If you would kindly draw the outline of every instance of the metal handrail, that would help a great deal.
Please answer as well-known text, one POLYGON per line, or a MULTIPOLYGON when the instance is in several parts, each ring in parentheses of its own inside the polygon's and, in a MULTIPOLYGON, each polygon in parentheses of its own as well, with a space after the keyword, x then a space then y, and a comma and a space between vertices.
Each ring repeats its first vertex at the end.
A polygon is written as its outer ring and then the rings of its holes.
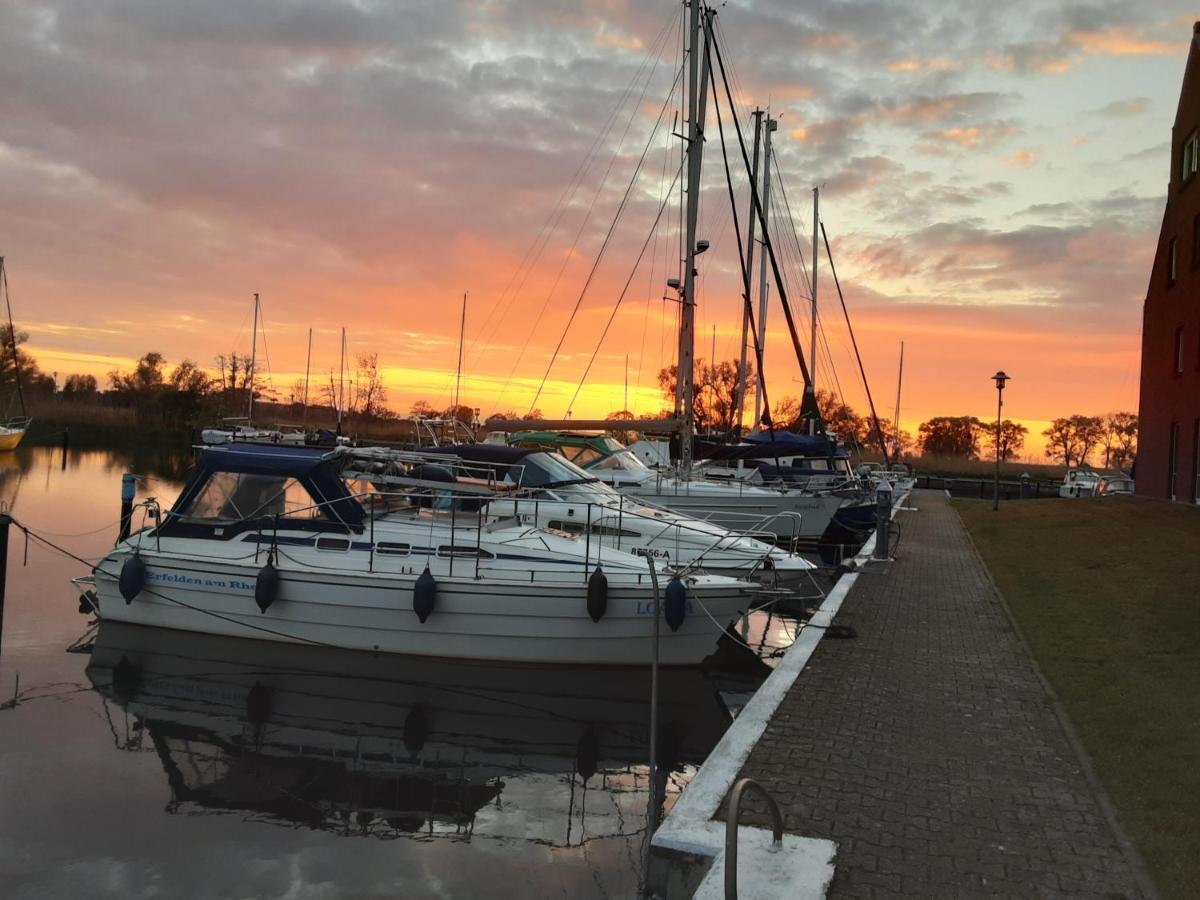
POLYGON ((773 837, 771 850, 782 849, 783 821, 778 804, 759 783, 749 778, 743 778, 735 782, 730 794, 726 825, 726 834, 724 858, 724 893, 726 900, 737 900, 737 871, 738 823, 742 794, 748 789, 757 790, 766 801, 772 817, 772 827, 773 837))

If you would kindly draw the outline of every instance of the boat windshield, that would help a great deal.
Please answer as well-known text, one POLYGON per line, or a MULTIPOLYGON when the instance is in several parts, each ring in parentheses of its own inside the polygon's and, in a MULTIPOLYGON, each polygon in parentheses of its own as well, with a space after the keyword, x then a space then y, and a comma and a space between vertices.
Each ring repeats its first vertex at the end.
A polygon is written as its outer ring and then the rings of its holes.
POLYGON ((610 455, 600 460, 590 467, 593 471, 603 470, 608 471, 620 471, 629 472, 638 476, 648 476, 652 474, 652 470, 648 467, 630 450, 613 441, 617 449, 610 455))
MULTIPOLYGON (((524 457, 520 462, 524 469, 521 481, 522 487, 547 488, 571 485, 579 485, 602 492, 603 488, 594 477, 557 453, 539 452, 524 457)), ((514 479, 511 472, 505 476, 506 483, 513 483, 514 479)))
POLYGON ((187 520, 220 521, 231 522, 263 517, 285 517, 315 518, 321 514, 308 490, 294 478, 272 475, 223 472, 215 472, 199 492, 182 508, 176 511, 176 515, 187 520))

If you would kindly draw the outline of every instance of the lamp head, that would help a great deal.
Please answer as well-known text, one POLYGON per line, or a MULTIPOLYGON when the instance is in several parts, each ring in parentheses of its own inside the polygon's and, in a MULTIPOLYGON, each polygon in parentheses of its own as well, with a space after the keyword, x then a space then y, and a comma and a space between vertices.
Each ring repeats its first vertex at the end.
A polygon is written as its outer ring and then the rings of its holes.
POLYGON ((997 372, 994 376, 992 376, 998 391, 1002 391, 1005 387, 1006 383, 1009 378, 1003 370, 997 372))

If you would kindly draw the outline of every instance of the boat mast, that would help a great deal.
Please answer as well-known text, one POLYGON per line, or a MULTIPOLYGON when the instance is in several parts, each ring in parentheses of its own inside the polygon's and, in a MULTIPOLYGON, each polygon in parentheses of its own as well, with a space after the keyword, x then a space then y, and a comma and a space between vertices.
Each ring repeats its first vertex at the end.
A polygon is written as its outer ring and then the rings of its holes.
POLYGON ((899 368, 898 377, 896 403, 893 424, 895 435, 895 443, 894 448, 897 459, 900 457, 900 410, 902 379, 903 375, 904 349, 904 341, 901 341, 900 346, 899 368))
MULTIPOLYGON (((760 204, 764 244, 768 241, 767 230, 769 226, 770 200, 771 136, 778 127, 778 122, 768 115, 765 127, 763 184, 760 204)), ((767 274, 768 270, 768 254, 763 252, 760 263, 759 306, 758 326, 761 351, 761 356, 765 358, 767 343, 766 330, 768 306, 767 300, 768 290, 767 274)), ((760 385, 756 385, 755 413, 754 432, 759 431, 762 412, 762 393, 760 385)))
POLYGON ((308 331, 308 339, 306 361, 306 368, 303 397, 302 426, 306 425, 307 417, 307 409, 311 364, 311 356, 313 329, 310 327, 308 331))
POLYGON ((346 330, 344 326, 341 330, 340 356, 339 365, 339 386, 337 402, 337 413, 336 417, 337 427, 337 433, 340 437, 344 407, 345 358, 346 348, 346 330))
POLYGON ((16 336, 11 307, 11 303, 7 280, 4 257, 0 255, 0 284, 3 288, 9 328, 9 342, 13 360, 14 372, 14 378, 22 417, 28 417, 24 401, 19 368, 19 361, 16 336))
POLYGON ((465 334, 465 323, 467 308, 467 293, 464 291, 463 298, 460 328, 460 337, 454 396, 453 418, 457 418, 460 399, 460 388, 463 353, 463 349, 465 334))
MULTIPOLYGON (((820 226, 819 211, 819 187, 813 186, 813 232, 811 265, 812 269, 811 278, 811 329, 809 366, 810 372, 809 383, 806 387, 807 392, 812 393, 815 409, 817 346, 818 308, 817 304, 818 294, 818 260, 819 256, 818 239, 820 226)), ((817 425, 815 421, 810 420, 810 433, 815 434, 817 425)))
POLYGON ((254 388, 256 368, 256 344, 258 327, 260 298, 256 291, 254 297, 254 310, 252 334, 252 350, 248 378, 248 385, 249 391, 247 421, 247 425, 252 424, 254 399, 254 388))
POLYGON ((694 341, 696 269, 695 260, 699 248, 696 239, 699 208, 703 146, 703 122, 707 105, 707 92, 709 76, 707 54, 702 53, 700 46, 701 18, 701 0, 689 0, 689 47, 688 51, 689 119, 687 142, 687 164, 686 228, 683 289, 681 293, 680 327, 676 393, 676 415, 681 421, 680 468, 685 475, 690 471, 693 452, 694 341))
MULTIPOLYGON (((750 211, 748 217, 748 230, 746 246, 746 272, 752 271, 754 240, 756 220, 753 208, 753 194, 757 183, 757 179, 763 111, 757 107, 753 112, 754 122, 753 160, 750 176, 750 211)), ((747 343, 749 327, 749 305, 744 303, 741 336, 738 386, 733 421, 736 431, 740 434, 741 430, 747 382, 747 360, 748 350, 747 343)))

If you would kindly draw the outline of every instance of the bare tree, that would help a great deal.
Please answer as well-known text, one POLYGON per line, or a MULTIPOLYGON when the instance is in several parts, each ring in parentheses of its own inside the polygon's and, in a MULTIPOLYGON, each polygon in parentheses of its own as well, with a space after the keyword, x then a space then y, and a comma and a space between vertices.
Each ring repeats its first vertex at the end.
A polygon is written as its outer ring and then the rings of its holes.
POLYGON ((387 412, 386 405, 387 391, 380 373, 377 353, 358 353, 356 359, 357 366, 356 375, 353 382, 354 408, 360 414, 368 418, 378 418, 387 412))

